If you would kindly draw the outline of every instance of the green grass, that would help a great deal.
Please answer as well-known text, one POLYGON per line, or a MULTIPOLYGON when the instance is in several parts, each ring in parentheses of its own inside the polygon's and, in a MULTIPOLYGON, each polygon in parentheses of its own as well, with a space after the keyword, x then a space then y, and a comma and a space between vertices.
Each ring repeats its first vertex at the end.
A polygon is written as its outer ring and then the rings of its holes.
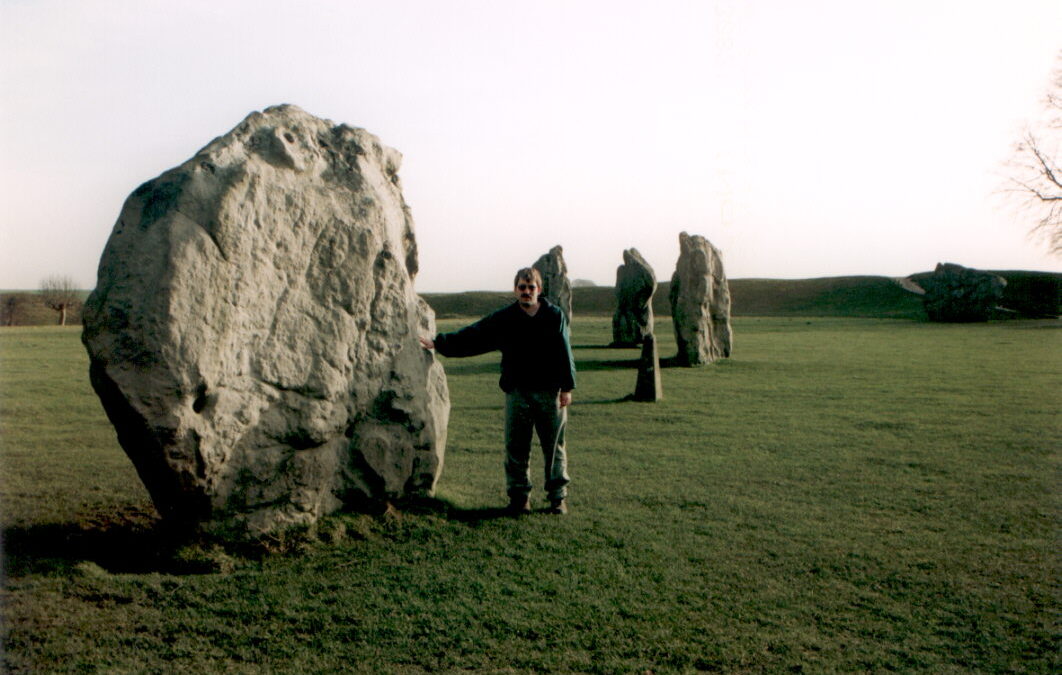
MULTIPOLYGON (((544 672, 1059 672, 1059 576, 1061 331, 1057 322, 1016 322, 961 326, 890 320, 736 319, 734 358, 710 367, 663 370, 665 400, 655 404, 623 402, 635 384, 634 350, 608 350, 609 321, 577 318, 573 338, 580 374, 570 425, 571 515, 502 518, 501 401, 493 355, 445 362, 453 403, 446 463, 437 501, 378 516, 341 513, 265 555, 203 544, 170 550, 150 519, 147 499, 86 381, 86 360, 75 328, 0 329, 0 463, 8 577, 3 595, 6 667, 15 672, 544 672)), ((657 321, 664 356, 673 349, 667 320, 657 321)))

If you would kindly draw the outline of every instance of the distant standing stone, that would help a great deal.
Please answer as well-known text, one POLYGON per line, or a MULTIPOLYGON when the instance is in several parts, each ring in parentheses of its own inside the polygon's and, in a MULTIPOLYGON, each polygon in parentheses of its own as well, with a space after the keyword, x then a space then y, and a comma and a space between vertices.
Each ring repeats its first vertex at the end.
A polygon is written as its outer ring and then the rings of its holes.
POLYGON ((721 358, 729 357, 732 349, 731 306, 730 292, 719 251, 700 235, 689 235, 684 232, 680 234, 680 255, 671 281, 670 296, 675 335, 678 351, 675 362, 683 366, 694 366, 713 362, 721 358))
POLYGON ((617 268, 615 292, 617 306, 612 320, 613 337, 612 346, 621 347, 628 347, 640 344, 645 337, 653 333, 653 323, 652 298, 657 287, 657 283, 654 271, 637 250, 632 248, 623 252, 624 264, 617 268))
POLYGON ((570 324, 572 316, 572 285, 567 274, 567 268, 564 260, 562 246, 556 245, 548 253, 541 256, 532 266, 542 274, 544 288, 542 294, 562 310, 570 324))
POLYGON ((418 336, 434 334, 434 315, 413 289, 418 264, 412 217, 404 200, 398 175, 401 155, 364 130, 317 118, 293 106, 277 106, 253 114, 181 165, 140 186, 125 202, 100 261, 98 282, 85 307, 83 340, 90 356, 90 379, 125 449, 164 519, 191 526, 241 528, 253 534, 313 522, 327 513, 371 501, 432 492, 442 467, 449 408, 447 385, 441 365, 418 344, 418 336))
POLYGON ((635 401, 654 402, 663 398, 660 371, 659 356, 655 336, 651 333, 643 337, 641 357, 639 363, 637 382, 633 398, 635 401))
POLYGON ((920 278, 917 283, 924 289, 923 304, 930 320, 938 322, 986 322, 1002 299, 1007 282, 1003 277, 992 273, 964 267, 953 263, 938 263, 932 276, 920 278))

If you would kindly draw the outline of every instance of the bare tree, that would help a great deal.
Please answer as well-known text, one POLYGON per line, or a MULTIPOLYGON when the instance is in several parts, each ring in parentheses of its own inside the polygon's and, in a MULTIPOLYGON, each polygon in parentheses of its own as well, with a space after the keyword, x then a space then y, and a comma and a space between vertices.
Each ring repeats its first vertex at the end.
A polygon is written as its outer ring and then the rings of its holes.
POLYGON ((59 313, 58 325, 65 325, 68 311, 77 306, 80 301, 79 293, 74 282, 70 277, 52 275, 41 282, 39 295, 45 305, 59 313))
POLYGON ((1062 51, 1058 56, 1059 65, 1053 74, 1044 100, 1046 116, 1038 123, 1029 127, 1015 146, 1014 158, 1008 164, 1008 191, 1015 195, 1022 210, 1029 212, 1036 220, 1029 233, 1043 240, 1053 255, 1062 255, 1062 51))

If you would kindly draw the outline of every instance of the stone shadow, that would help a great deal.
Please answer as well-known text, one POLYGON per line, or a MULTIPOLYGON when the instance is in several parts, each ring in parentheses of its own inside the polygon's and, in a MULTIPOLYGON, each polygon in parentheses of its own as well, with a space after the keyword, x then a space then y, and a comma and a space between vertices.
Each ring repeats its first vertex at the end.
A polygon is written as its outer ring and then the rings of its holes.
POLYGON ((577 372, 612 370, 616 370, 637 368, 639 363, 639 359, 596 360, 579 360, 577 359, 575 363, 577 372))
MULTIPOLYGON (((143 574, 158 573, 172 575, 208 574, 222 572, 240 564, 233 556, 249 561, 271 554, 297 551, 299 542, 316 540, 312 532, 294 530, 251 541, 224 541, 198 537, 185 530, 174 529, 157 517, 129 519, 119 512, 107 522, 75 523, 55 523, 8 527, 0 531, 4 579, 17 579, 32 575, 73 575, 84 573, 87 562, 110 574, 143 574)), ((394 515, 432 515, 473 526, 490 520, 514 518, 503 506, 471 509, 463 509, 438 498, 410 498, 393 502, 366 502, 342 513, 366 514, 383 521, 394 515)))
MULTIPOLYGON (((396 510, 403 514, 422 515, 432 515, 456 522, 475 525, 488 521, 500 519, 518 519, 519 517, 511 514, 504 506, 475 508, 471 509, 458 507, 444 499, 433 497, 421 497, 400 500, 393 503, 396 510)), ((545 508, 536 510, 543 513, 545 508)))
POLYGON ((178 535, 156 518, 146 522, 142 519, 130 520, 119 514, 109 523, 54 523, 3 528, 2 537, 4 575, 8 578, 17 578, 32 574, 49 574, 69 572, 80 563, 91 562, 112 573, 145 573, 163 571, 178 573, 196 572, 175 563, 175 553, 188 539, 178 535))
MULTIPOLYGON (((639 357, 634 359, 610 360, 576 361, 576 371, 595 371, 629 369, 637 369, 641 361, 639 357)), ((675 368, 684 367, 679 362, 676 355, 671 357, 660 357, 659 362, 661 368, 675 368)))

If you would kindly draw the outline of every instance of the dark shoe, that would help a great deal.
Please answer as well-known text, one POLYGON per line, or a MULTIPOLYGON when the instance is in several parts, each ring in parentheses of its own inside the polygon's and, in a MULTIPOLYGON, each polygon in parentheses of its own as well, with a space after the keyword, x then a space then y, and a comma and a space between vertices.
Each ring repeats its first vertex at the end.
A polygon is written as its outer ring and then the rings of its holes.
POLYGON ((564 515, 568 513, 568 509, 565 498, 551 500, 551 505, 547 512, 554 515, 564 515))
POLYGON ((529 498, 525 496, 521 497, 511 497, 507 510, 510 515, 517 516, 526 515, 531 513, 531 507, 529 498))

